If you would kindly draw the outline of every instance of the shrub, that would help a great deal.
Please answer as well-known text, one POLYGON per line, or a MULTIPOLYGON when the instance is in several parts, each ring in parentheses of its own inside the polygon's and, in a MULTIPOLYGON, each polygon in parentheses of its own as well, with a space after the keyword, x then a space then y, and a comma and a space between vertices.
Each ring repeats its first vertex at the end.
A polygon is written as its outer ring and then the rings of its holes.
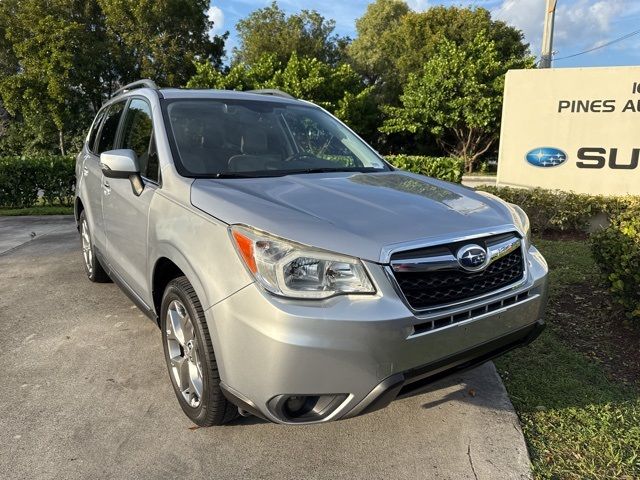
POLYGON ((628 208, 612 217, 610 226, 593 234, 590 239, 593 256, 608 280, 612 292, 632 317, 640 318, 640 201, 634 201, 628 208))
POLYGON ((40 156, 0 157, 0 206, 23 208, 34 206, 39 202, 39 191, 43 192, 42 201, 47 204, 71 205, 75 180, 74 159, 69 157, 38 155, 40 156))
POLYGON ((637 197, 615 197, 597 196, 554 190, 548 190, 539 188, 531 189, 524 189, 507 187, 481 186, 476 189, 493 194, 508 202, 516 204, 525 210, 530 219, 533 231, 537 233, 558 232, 586 232, 593 217, 599 214, 614 216, 624 211, 632 203, 637 201, 637 197))
POLYGON ((385 157, 391 164, 400 169, 423 175, 434 177, 442 180, 459 183, 461 182, 464 168, 464 162, 460 159, 449 157, 434 157, 422 156, 400 155, 387 155, 385 157))
POLYGON ((555 231, 568 232, 586 232, 593 217, 599 214, 607 214, 609 225, 591 235, 589 240, 594 258, 603 273, 614 295, 631 316, 640 318, 640 197, 635 196, 617 197, 595 196, 568 192, 539 189, 522 189, 490 186, 478 188, 495 195, 508 202, 517 204, 523 208, 529 216, 533 230, 539 233, 555 231))

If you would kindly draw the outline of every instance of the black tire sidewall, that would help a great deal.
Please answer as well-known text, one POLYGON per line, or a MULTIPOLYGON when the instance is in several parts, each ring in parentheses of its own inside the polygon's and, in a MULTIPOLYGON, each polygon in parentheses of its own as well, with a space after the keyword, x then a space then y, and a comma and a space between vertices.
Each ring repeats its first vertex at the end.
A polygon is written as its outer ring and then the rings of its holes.
POLYGON ((202 328, 206 328, 204 317, 201 307, 195 305, 183 287, 178 281, 174 280, 167 287, 162 299, 160 324, 162 332, 162 338, 165 361, 173 388, 181 407, 187 416, 196 424, 203 425, 207 423, 209 406, 213 400, 213 389, 219 388, 210 373, 215 361, 210 355, 211 347, 207 342, 202 328), (203 387, 203 392, 200 403, 197 407, 193 407, 187 403, 176 383, 171 367, 167 342, 167 328, 166 324, 168 307, 173 300, 179 300, 185 307, 192 321, 194 332, 199 348, 199 353, 202 359, 203 387))

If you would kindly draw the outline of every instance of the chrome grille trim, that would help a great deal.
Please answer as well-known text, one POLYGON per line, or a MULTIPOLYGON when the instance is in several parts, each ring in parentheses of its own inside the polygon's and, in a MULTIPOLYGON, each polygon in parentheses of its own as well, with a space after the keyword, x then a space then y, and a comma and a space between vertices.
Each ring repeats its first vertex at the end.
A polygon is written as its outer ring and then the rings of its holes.
MULTIPOLYGON (((410 259, 394 260, 390 262, 393 272, 428 272, 449 269, 456 269, 460 266, 455 256, 450 254, 443 254, 410 259)), ((497 260, 509 254, 521 246, 522 242, 520 238, 514 237, 496 244, 488 244, 488 251, 489 261, 485 267, 487 267, 497 260)))
POLYGON ((494 244, 499 253, 493 262, 519 248, 520 248, 523 260, 523 274, 521 280, 495 290, 481 294, 477 296, 423 308, 414 308, 408 300, 401 288, 395 273, 390 264, 390 257, 384 270, 394 289, 410 311, 418 318, 428 318, 443 312, 449 312, 463 308, 467 305, 476 305, 481 302, 489 302, 495 298, 505 296, 522 289, 528 281, 529 275, 529 264, 527 248, 517 229, 512 226, 510 228, 498 229, 489 231, 484 235, 470 235, 442 241, 438 243, 430 242, 423 243, 413 242, 405 244, 405 248, 386 249, 386 255, 404 254, 415 250, 444 247, 464 241, 479 241, 488 237, 509 234, 513 235, 520 242, 511 249, 501 250, 502 241, 494 244))
POLYGON ((477 306, 472 306, 468 309, 458 310, 450 314, 438 316, 434 316, 428 320, 414 325, 414 331, 408 338, 420 336, 454 326, 462 325, 499 312, 504 311, 511 307, 524 304, 539 297, 538 293, 533 295, 527 290, 514 295, 505 297, 483 305, 477 306))

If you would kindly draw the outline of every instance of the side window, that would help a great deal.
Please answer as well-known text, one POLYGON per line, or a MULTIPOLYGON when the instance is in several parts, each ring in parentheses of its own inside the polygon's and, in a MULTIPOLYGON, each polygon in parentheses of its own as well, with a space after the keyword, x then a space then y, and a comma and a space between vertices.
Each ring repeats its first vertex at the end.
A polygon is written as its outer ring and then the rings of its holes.
POLYGON ((149 105, 146 101, 139 99, 133 99, 129 105, 125 116, 123 134, 122 148, 133 150, 137 155, 141 173, 145 177, 155 181, 158 181, 158 165, 155 147, 152 143, 153 133, 151 110, 149 105))
POLYGON ((95 149, 96 138, 106 110, 102 109, 97 115, 92 125, 87 142, 88 149, 93 153, 95 149))
POLYGON ((110 106, 106 114, 100 134, 97 153, 99 154, 105 151, 114 149, 115 139, 121 115, 124 108, 124 102, 116 103, 110 106))

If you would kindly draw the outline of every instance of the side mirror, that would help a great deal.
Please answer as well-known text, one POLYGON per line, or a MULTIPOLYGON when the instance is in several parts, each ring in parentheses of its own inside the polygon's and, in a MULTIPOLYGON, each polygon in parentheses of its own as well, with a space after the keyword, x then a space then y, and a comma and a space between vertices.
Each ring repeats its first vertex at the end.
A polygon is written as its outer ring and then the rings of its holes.
POLYGON ((139 175, 139 167, 136 153, 132 150, 128 149, 121 149, 119 150, 112 150, 101 153, 100 158, 100 166, 105 177, 114 178, 128 178, 132 175, 139 175))
POLYGON ((140 169, 136 153, 130 149, 122 149, 118 150, 112 150, 104 152, 100 155, 100 166, 105 177, 114 178, 129 179, 134 195, 140 196, 144 189, 144 184, 140 175, 140 169))

